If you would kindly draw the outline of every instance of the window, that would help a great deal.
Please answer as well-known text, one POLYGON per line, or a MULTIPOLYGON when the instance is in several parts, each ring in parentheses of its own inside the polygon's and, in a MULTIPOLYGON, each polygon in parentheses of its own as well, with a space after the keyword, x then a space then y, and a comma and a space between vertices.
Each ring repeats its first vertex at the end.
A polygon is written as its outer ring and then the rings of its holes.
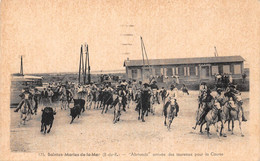
POLYGON ((195 69, 196 77, 198 74, 198 67, 196 65, 195 69))
POLYGON ((133 69, 132 72, 132 79, 136 79, 137 77, 137 69, 133 69))
POLYGON ((185 77, 187 75, 186 70, 187 72, 187 68, 185 67, 184 67, 184 75, 185 77))
POLYGON ((190 76, 190 67, 187 67, 187 76, 190 76))
POLYGON ((178 75, 184 75, 184 68, 183 67, 179 67, 178 70, 178 75))
POLYGON ((128 69, 128 78, 131 78, 132 74, 131 69, 128 69))
POLYGON ((190 76, 194 76, 197 75, 196 72, 195 66, 192 66, 188 68, 190 69, 189 73, 190 71, 190 76))
POLYGON ((161 74, 161 68, 155 68, 155 74, 156 76, 160 76, 161 74))
POLYGON ((178 66, 177 68, 176 66, 176 75, 179 75, 179 71, 178 73, 179 69, 178 66))
POLYGON ((241 74, 242 73, 241 70, 241 65, 239 64, 235 65, 234 66, 234 74, 241 74))
POLYGON ((166 68, 167 72, 167 74, 166 72, 167 76, 172 76, 173 75, 172 68, 166 68))
POLYGON ((175 75, 175 68, 172 68, 172 74, 175 75))
POLYGON ((230 65, 223 65, 223 73, 229 74, 230 72, 230 65))
POLYGON ((218 66, 212 66, 212 75, 218 74, 220 72, 218 70, 218 66))

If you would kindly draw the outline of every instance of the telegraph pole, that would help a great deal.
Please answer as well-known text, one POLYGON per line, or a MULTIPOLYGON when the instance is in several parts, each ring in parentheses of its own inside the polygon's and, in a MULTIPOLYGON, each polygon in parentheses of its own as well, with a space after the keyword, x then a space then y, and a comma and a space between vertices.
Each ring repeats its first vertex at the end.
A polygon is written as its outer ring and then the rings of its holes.
POLYGON ((89 56, 88 45, 87 47, 87 51, 88 65, 88 83, 90 84, 91 81, 90 68, 89 56))
POLYGON ((23 75, 23 59, 21 55, 21 63, 20 70, 20 74, 23 75))

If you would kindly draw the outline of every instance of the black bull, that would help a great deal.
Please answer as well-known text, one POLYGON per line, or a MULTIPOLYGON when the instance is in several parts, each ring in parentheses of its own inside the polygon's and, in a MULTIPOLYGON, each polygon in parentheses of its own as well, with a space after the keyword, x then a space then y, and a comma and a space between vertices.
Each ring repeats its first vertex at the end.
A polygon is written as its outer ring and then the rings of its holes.
POLYGON ((54 115, 56 114, 51 107, 46 107, 42 110, 42 114, 41 127, 41 132, 45 131, 44 132, 45 135, 47 128, 48 124, 50 126, 47 132, 48 133, 49 133, 52 127, 54 119, 54 115))
POLYGON ((84 105, 85 107, 85 100, 81 99, 73 99, 74 101, 74 107, 70 109, 70 114, 72 118, 71 122, 69 123, 72 124, 73 120, 78 116, 79 119, 79 115, 82 114, 80 113, 85 111, 84 105))

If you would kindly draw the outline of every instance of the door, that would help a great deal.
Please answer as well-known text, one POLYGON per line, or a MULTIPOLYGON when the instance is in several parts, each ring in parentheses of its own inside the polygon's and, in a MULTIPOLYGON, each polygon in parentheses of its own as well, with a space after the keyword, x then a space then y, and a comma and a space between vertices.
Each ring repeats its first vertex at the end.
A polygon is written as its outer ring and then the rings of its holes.
POLYGON ((201 69, 201 79, 209 78, 209 66, 202 66, 201 69))

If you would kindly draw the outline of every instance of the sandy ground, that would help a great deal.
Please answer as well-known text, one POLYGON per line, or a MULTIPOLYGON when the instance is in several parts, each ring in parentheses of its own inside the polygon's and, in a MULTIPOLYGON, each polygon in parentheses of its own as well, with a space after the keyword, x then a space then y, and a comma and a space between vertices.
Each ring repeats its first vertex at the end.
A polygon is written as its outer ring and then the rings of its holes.
MULTIPOLYGON (((146 119, 145 123, 137 120, 138 114, 134 109, 135 105, 131 104, 127 112, 122 112, 121 121, 116 124, 112 124, 113 114, 112 108, 107 113, 102 115, 100 110, 91 109, 82 114, 80 118, 75 120, 73 124, 69 124, 71 119, 68 111, 58 109, 51 132, 45 135, 40 132, 41 111, 23 126, 19 127, 19 113, 11 112, 11 150, 14 152, 49 152, 53 153, 64 152, 103 152, 120 153, 120 155, 127 155, 132 152, 175 152, 179 149, 182 149, 178 151, 186 152, 194 148, 199 148, 200 152, 211 148, 215 151, 220 151, 224 147, 231 150, 239 146, 245 145, 249 139, 249 133, 246 124, 250 124, 250 120, 243 124, 243 131, 246 136, 241 138, 237 120, 235 124, 234 135, 226 130, 227 137, 218 138, 214 127, 211 125, 211 139, 208 139, 206 132, 200 135, 198 127, 195 131, 192 128, 195 122, 195 112, 197 108, 197 99, 198 91, 190 91, 190 96, 180 94, 178 101, 180 108, 179 116, 174 120, 170 131, 163 125, 164 119, 162 115, 162 105, 156 106, 156 115, 149 115, 146 119)), ((247 119, 248 117, 249 93, 242 93, 247 119)), ((59 104, 54 105, 59 106, 59 104)))

